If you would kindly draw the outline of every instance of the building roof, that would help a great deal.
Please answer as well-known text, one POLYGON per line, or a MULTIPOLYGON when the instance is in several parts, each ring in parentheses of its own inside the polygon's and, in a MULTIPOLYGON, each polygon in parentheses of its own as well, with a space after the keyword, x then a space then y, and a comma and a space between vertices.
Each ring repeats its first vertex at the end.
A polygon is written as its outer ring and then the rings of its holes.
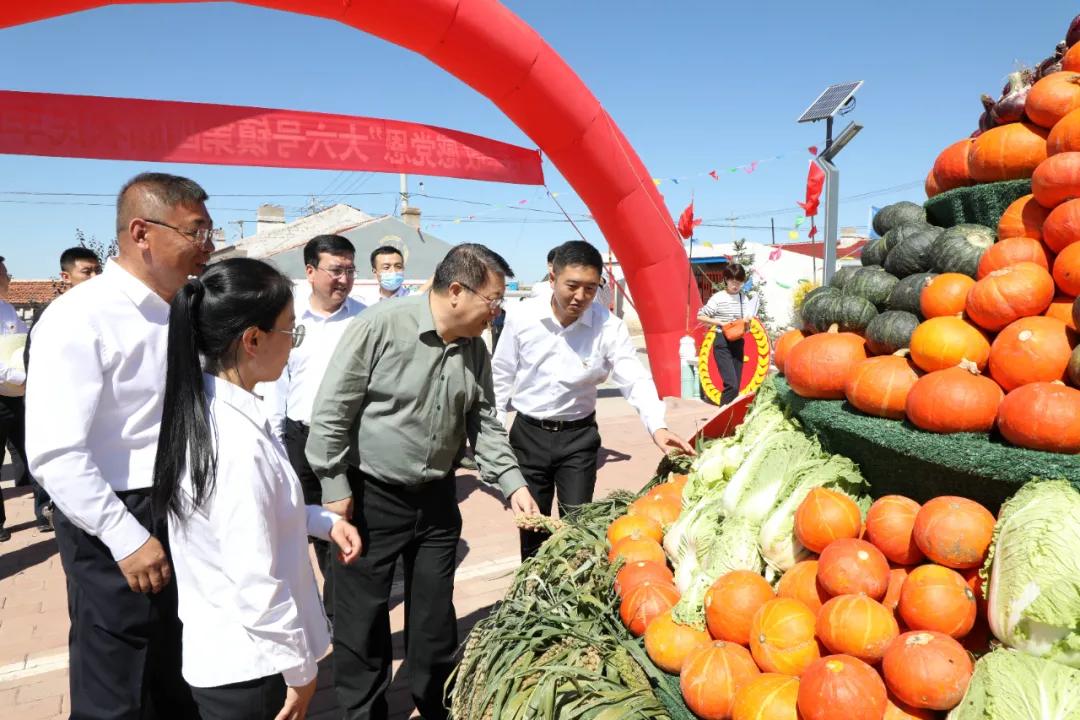
POLYGON ((6 301, 14 306, 41 305, 47 304, 59 295, 60 284, 59 280, 46 279, 48 280, 12 280, 9 289, 6 301))

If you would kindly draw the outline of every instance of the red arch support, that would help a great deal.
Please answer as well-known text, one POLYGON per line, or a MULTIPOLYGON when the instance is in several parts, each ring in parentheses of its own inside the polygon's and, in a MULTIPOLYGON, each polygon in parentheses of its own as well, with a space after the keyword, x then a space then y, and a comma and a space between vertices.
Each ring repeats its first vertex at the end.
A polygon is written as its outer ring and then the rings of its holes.
MULTIPOLYGON (((241 0, 247 4, 335 20, 421 54, 491 100, 544 151, 589 208, 622 266, 644 329, 652 371, 661 395, 678 395, 680 384, 678 340, 686 332, 687 296, 693 318, 701 302, 697 287, 689 282, 688 260, 665 205, 647 170, 617 126, 583 82, 539 34, 497 0, 241 0)), ((0 28, 113 4, 107 0, 38 0, 0 5, 0 28)))

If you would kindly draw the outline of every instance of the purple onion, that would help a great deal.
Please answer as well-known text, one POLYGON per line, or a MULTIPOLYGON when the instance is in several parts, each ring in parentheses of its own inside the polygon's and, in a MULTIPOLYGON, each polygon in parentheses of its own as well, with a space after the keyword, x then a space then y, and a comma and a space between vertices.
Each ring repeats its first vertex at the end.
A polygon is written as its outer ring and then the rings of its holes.
POLYGON ((1010 74, 1005 93, 994 105, 990 112, 993 120, 998 125, 1021 121, 1024 116, 1026 101, 1031 86, 1029 75, 1024 71, 1019 71, 1010 74))
POLYGON ((1071 47, 1078 42, 1080 42, 1080 15, 1077 15, 1072 21, 1068 30, 1065 41, 1067 47, 1071 47))

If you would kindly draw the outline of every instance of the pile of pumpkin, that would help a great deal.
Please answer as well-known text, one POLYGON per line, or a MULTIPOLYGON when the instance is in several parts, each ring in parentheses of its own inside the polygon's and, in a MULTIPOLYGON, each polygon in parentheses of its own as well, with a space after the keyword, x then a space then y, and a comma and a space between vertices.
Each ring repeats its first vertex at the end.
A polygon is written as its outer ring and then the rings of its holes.
POLYGON ((859 411, 881 417, 907 420, 920 429, 940 433, 988 433, 996 426, 1005 440, 1020 447, 1062 453, 1080 453, 1080 390, 1065 385, 1080 387, 1080 299, 1080 199, 1060 200, 1069 194, 1080 198, 1080 165, 1077 161, 1076 179, 1068 191, 1037 185, 1038 193, 1019 198, 1003 214, 996 232, 973 224, 944 229, 927 224, 921 206, 902 202, 879 211, 874 222, 885 234, 864 248, 861 267, 840 268, 829 285, 809 292, 799 310, 803 327, 783 334, 775 345, 775 362, 796 394, 809 398, 846 399, 859 411))
POLYGON ((891 720, 936 718, 961 703, 974 668, 971 656, 988 652, 990 639, 980 574, 992 539, 995 518, 985 507, 961 497, 938 497, 923 505, 897 495, 879 498, 863 518, 857 505, 844 494, 822 488, 812 490, 796 511, 795 530, 799 542, 819 556, 796 564, 779 578, 775 588, 756 572, 736 571, 721 576, 710 588, 705 600, 706 631, 673 622, 671 611, 680 598, 661 545, 662 529, 678 515, 672 500, 681 493, 681 479, 656 488, 608 527, 609 561, 623 563, 614 580, 623 623, 634 636, 643 636, 648 657, 661 669, 679 676, 683 699, 690 710, 704 720, 756 720, 799 717, 803 720, 891 720))

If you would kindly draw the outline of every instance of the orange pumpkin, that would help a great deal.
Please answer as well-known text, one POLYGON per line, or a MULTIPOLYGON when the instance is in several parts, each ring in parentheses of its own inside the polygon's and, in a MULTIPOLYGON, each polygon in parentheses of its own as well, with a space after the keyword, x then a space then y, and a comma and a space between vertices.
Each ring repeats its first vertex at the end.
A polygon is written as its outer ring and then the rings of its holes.
POLYGON ((772 672, 799 677, 809 665, 820 657, 819 645, 815 637, 815 615, 805 604, 790 598, 776 598, 759 608, 752 621, 749 647, 757 664, 764 672, 772 672))
POLYGON ((643 635, 655 618, 672 608, 679 601, 679 593, 673 584, 654 582, 646 580, 624 594, 620 604, 620 618, 629 631, 636 637, 643 635))
POLYGON ((899 628, 893 613, 883 605, 862 594, 853 595, 849 594, 835 597, 826 602, 817 616, 816 629, 817 636, 830 652, 848 654, 870 664, 879 662, 889 645, 899 634, 899 628))
POLYGON ((1035 168, 1047 158, 1047 130, 1030 123, 1020 122, 994 127, 976 137, 969 150, 969 168, 973 181, 981 183, 1030 178, 1035 168))
POLYGON ((747 649, 737 644, 721 641, 715 641, 694 650, 686 659, 680 675, 680 689, 687 706, 701 720, 728 720, 732 715, 737 693, 761 675, 747 649))
POLYGON ((948 146, 936 159, 931 173, 937 193, 973 184, 970 172, 968 158, 970 148, 974 141, 970 138, 966 138, 948 146))
POLYGON ((816 614, 829 598, 828 594, 817 579, 818 562, 814 560, 805 560, 797 563, 783 574, 776 587, 777 597, 794 599, 800 601, 816 614))
POLYGON ((961 571, 961 574, 976 600, 979 615, 985 616, 986 603, 987 601, 984 591, 984 581, 982 577, 982 567, 968 569, 961 571))
POLYGON ((1080 71, 1080 44, 1074 44, 1067 51, 1062 59, 1062 70, 1066 71, 1075 72, 1080 71))
POLYGON ((843 493, 824 488, 813 488, 807 495, 797 509, 794 521, 795 536, 803 546, 811 551, 820 553, 827 545, 840 538, 855 538, 861 534, 862 526, 861 511, 852 499, 843 493))
POLYGON ((910 572, 902 588, 898 611, 906 626, 912 630, 930 630, 944 633, 956 638, 961 638, 968 634, 974 625, 977 613, 977 602, 965 579, 957 571, 938 565, 928 564, 917 567, 910 572))
POLYGON ((631 515, 627 514, 617 518, 608 526, 607 537, 609 547, 613 547, 619 540, 636 533, 639 537, 651 539, 659 543, 663 538, 663 531, 659 524, 654 520, 643 515, 631 515))
POLYGON ((908 420, 918 428, 937 433, 974 432, 985 433, 992 429, 997 416, 998 408, 1004 395, 1000 387, 991 379, 981 376, 973 365, 966 365, 929 373, 920 378, 909 393, 905 410, 908 420))
POLYGON ((644 634, 644 643, 647 654, 655 665, 666 672, 676 675, 680 672, 685 661, 692 651, 709 643, 711 639, 706 631, 675 622, 669 609, 656 617, 647 627, 644 634))
POLYGON ((663 482, 656 485, 648 491, 644 497, 648 497, 656 501, 666 501, 681 507, 682 501, 682 484, 667 482, 663 482))
POLYGON ((1080 110, 1073 110, 1060 120, 1049 133, 1047 144, 1048 155, 1054 155, 1065 152, 1080 151, 1080 110))
POLYGON ((871 505, 866 518, 866 538, 885 555, 890 562, 902 565, 911 565, 922 561, 925 557, 912 538, 912 532, 916 516, 921 506, 912 499, 898 495, 888 495, 880 498, 871 505))
POLYGON ((727 573, 716 580, 707 592, 704 601, 706 624, 710 635, 715 639, 746 645, 749 641, 752 620, 758 609, 768 601, 774 599, 776 595, 769 583, 758 573, 742 570, 727 573))
POLYGON ((908 358, 906 350, 890 356, 872 357, 855 365, 847 381, 845 394, 849 402, 855 407, 866 414, 895 419, 903 419, 907 393, 921 374, 908 358))
POLYGON ((890 571, 888 588, 885 596, 880 603, 892 612, 895 612, 898 605, 903 585, 911 569, 904 567, 893 567, 890 571))
POLYGON ((1058 255, 1053 267, 1053 277, 1058 289, 1062 294, 1075 296, 1080 295, 1080 242, 1068 246, 1058 255))
POLYGON ((808 336, 802 331, 797 329, 793 329, 782 334, 777 340, 773 347, 773 360, 780 373, 784 374, 785 363, 790 350, 808 336))
POLYGON ((884 555, 871 543, 860 539, 844 538, 830 543, 821 553, 818 560, 818 579, 824 589, 832 596, 862 593, 877 601, 884 597, 888 586, 890 568, 884 555))
POLYGON ((867 358, 865 342, 863 338, 853 333, 841 333, 834 330, 805 338, 791 349, 785 361, 785 372, 788 383, 794 392, 803 397, 822 399, 843 399, 846 380, 855 364, 867 358))
POLYGON ((1007 392, 1020 386, 1033 382, 1063 380, 1073 350, 1065 323, 1055 318, 1036 316, 1018 319, 1000 332, 992 344, 989 365, 990 376, 1007 392))
POLYGON ((987 509, 977 502, 959 496, 940 496, 925 502, 916 517, 913 534, 916 544, 932 562, 954 569, 963 569, 981 566, 985 559, 995 524, 995 518, 987 509))
POLYGON ((1033 195, 1029 194, 1019 198, 1009 205, 999 221, 997 234, 999 239, 1017 237, 1030 237, 1037 240, 1043 239, 1042 235, 1044 223, 1050 211, 1037 203, 1033 195))
POLYGON ((980 370, 986 366, 990 351, 990 344, 983 332, 962 318, 953 316, 942 316, 929 319, 918 325, 912 335, 910 343, 910 352, 913 362, 924 371, 930 372, 958 366, 963 361, 970 361, 980 370))
POLYGON ((1020 263, 994 271, 976 282, 969 294, 966 305, 967 315, 980 327, 995 332, 1000 330, 1017 319, 1043 313, 1052 301, 1055 294, 1054 281, 1047 269, 1031 262, 1020 263))
POLYGON ((636 561, 624 565, 617 573, 614 584, 614 590, 620 598, 627 594, 639 585, 647 581, 657 584, 674 584, 674 574, 665 564, 653 561, 636 561))
POLYGON ((1061 71, 1047 75, 1035 83, 1029 90, 1024 109, 1026 116, 1034 123, 1044 128, 1051 129, 1066 115, 1073 110, 1080 108, 1080 73, 1061 71))
POLYGON ((666 556, 661 545, 653 539, 644 537, 637 534, 633 534, 620 540, 610 549, 608 558, 610 563, 614 563, 621 558, 626 564, 641 561, 650 561, 665 564, 666 556))
POLYGON ((959 704, 965 693, 974 668, 970 657, 960 643, 948 635, 930 631, 912 631, 901 635, 891 644, 882 661, 882 672, 889 689, 900 701, 912 707, 936 710, 950 710, 959 704))
POLYGON ((1080 197, 1080 151, 1058 153, 1049 157, 1036 168, 1032 175, 1032 193, 1039 204, 1052 209, 1069 200, 1080 197))
POLYGON ((935 711, 923 709, 914 708, 902 703, 892 695, 889 694, 887 708, 882 720, 936 720, 938 716, 935 711))
POLYGON ((798 720, 797 703, 799 680, 795 677, 774 673, 764 673, 747 682, 736 694, 731 716, 732 720, 798 720))
MULTIPOLYGON (((1075 298, 1066 296, 1057 296, 1052 302, 1044 314, 1046 317, 1055 318, 1065 323, 1067 328, 1074 333, 1078 330, 1074 319, 1072 310, 1075 303, 1075 298)), ((1070 336, 1070 342, 1074 337, 1070 336)))
POLYGON ((924 184, 924 190, 928 198, 934 197, 943 191, 938 186, 933 173, 932 168, 927 175, 924 184))
POLYGON ((1043 241, 1050 250, 1056 253, 1060 252, 1070 245, 1080 240, 1080 199, 1064 202, 1050 211, 1042 227, 1043 241))
POLYGON ((1053 256, 1042 242, 1031 238, 1023 237, 1002 239, 986 250, 980 260, 976 275, 978 279, 982 279, 994 271, 1023 262, 1032 262, 1048 270, 1051 266, 1053 256))
POLYGON ((631 503, 628 508, 627 513, 632 516, 641 516, 651 519, 662 528, 666 528, 676 521, 681 512, 681 499, 676 500, 672 493, 656 493, 650 492, 631 503))
POLYGON ((803 720, 882 720, 887 707, 887 694, 885 685, 876 671, 864 662, 848 655, 839 654, 821 658, 808 668, 800 679, 797 706, 803 720))
POLYGON ((1002 402, 998 414, 998 423, 1002 436, 1014 445, 1031 449, 1070 454, 1080 453, 1080 390, 1053 383, 1033 383, 1016 389, 1009 393, 1002 402))
POLYGON ((929 318, 944 316, 956 316, 962 314, 965 306, 967 295, 971 288, 975 284, 975 280, 968 276, 960 273, 944 273, 929 280, 922 290, 920 296, 920 308, 924 317, 929 318))

